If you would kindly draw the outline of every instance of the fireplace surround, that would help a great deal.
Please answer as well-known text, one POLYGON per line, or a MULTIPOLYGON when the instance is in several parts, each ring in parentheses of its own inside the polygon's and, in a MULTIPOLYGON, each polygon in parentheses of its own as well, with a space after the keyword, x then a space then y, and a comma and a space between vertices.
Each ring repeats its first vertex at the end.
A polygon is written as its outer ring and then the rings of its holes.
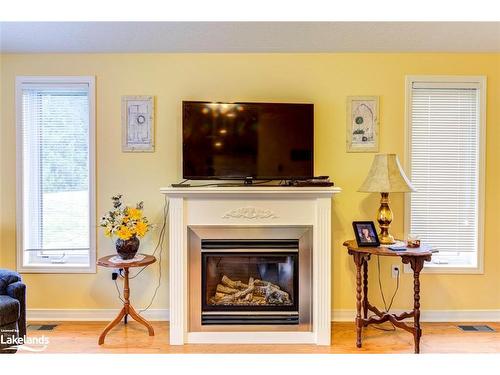
POLYGON ((322 345, 330 345, 331 293, 331 218, 332 196, 341 190, 335 187, 208 187, 162 188, 161 192, 169 197, 169 306, 170 316, 169 339, 173 346, 187 343, 305 343, 322 345))
POLYGON ((192 226, 188 228, 189 270, 188 274, 189 302, 189 330, 194 332, 289 331, 311 331, 312 287, 312 227, 308 226, 287 227, 245 226, 225 226, 192 226))

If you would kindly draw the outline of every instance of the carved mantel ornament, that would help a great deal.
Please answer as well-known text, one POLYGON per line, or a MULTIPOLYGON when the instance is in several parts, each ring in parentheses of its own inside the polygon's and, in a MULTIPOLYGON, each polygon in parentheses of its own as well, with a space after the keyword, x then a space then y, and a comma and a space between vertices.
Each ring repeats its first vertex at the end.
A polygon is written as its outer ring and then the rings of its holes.
POLYGON ((272 211, 268 209, 259 208, 255 207, 242 207, 240 208, 231 210, 226 213, 221 217, 225 219, 232 218, 257 219, 277 218, 278 216, 272 211))

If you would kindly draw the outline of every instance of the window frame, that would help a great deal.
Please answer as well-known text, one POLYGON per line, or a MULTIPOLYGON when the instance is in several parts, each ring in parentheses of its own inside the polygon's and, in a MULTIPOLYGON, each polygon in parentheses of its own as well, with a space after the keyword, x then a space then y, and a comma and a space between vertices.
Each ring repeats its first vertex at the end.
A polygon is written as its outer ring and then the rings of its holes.
POLYGON ((16 145, 16 219, 17 255, 17 271, 23 273, 96 273, 96 186, 96 170, 95 166, 96 154, 96 138, 95 85, 95 76, 16 76, 16 145), (75 264, 42 263, 34 265, 25 264, 25 254, 23 240, 24 223, 23 212, 24 203, 23 198, 23 141, 22 90, 24 84, 81 84, 88 85, 89 115, 89 234, 89 266, 83 266, 75 264))
MULTIPOLYGON (((485 184, 486 142, 486 76, 435 75, 408 75, 405 80, 405 167, 411 181, 411 147, 412 89, 413 83, 422 82, 428 83, 459 84, 476 84, 479 88, 479 131, 478 192, 478 230, 476 260, 476 266, 458 262, 459 256, 456 256, 457 263, 447 264, 435 264, 426 262, 421 273, 456 274, 484 274, 484 231, 485 209, 485 184)), ((410 233, 411 217, 410 194, 405 194, 405 213, 404 226, 405 238, 410 233)), ((410 268, 405 265, 405 272, 412 272, 410 268)), ((432 258, 439 257, 439 253, 436 253, 432 258)), ((449 257, 453 255, 443 255, 449 257)))

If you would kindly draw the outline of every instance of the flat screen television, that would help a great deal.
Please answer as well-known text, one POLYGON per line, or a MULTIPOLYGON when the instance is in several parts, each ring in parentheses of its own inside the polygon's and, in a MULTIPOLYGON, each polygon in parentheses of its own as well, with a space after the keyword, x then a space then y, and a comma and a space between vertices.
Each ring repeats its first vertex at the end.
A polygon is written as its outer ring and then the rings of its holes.
POLYGON ((192 180, 209 179, 246 179, 250 178, 258 180, 277 179, 295 180, 313 178, 314 109, 313 104, 265 103, 220 103, 193 101, 183 101, 183 178, 192 180))

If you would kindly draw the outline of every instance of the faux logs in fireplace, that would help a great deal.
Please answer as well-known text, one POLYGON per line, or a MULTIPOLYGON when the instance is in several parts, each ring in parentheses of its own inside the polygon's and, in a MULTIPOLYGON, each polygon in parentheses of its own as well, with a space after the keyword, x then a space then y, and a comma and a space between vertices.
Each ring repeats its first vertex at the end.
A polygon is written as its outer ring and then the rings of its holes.
POLYGON ((234 281, 225 275, 221 279, 221 283, 217 285, 215 295, 209 299, 209 305, 230 306, 256 306, 291 305, 292 301, 288 292, 281 290, 280 286, 267 281, 261 280, 250 277, 247 284, 240 281, 234 281))

